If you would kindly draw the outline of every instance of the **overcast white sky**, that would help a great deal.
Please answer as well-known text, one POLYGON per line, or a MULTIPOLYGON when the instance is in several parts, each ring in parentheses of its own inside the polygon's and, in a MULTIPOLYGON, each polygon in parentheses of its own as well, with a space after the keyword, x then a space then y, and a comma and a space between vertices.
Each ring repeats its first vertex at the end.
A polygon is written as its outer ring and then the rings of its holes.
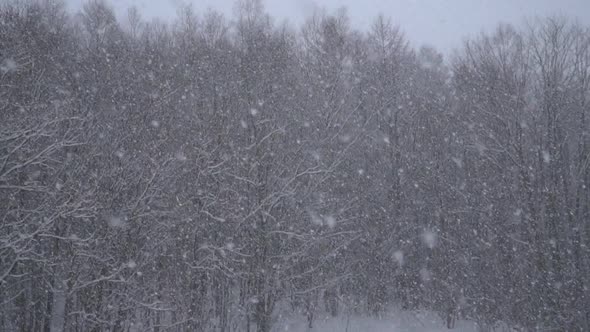
MULTIPOLYGON (((382 13, 392 18, 404 31, 415 47, 424 44, 432 45, 441 51, 447 52, 453 48, 459 46, 465 36, 475 34, 482 30, 491 30, 500 22, 519 24, 526 17, 545 16, 556 13, 574 18, 590 26, 590 0, 263 0, 268 12, 277 19, 286 19, 295 24, 300 24, 315 7, 323 7, 329 10, 344 6, 348 8, 348 12, 354 26, 361 29, 367 28, 378 13, 382 13)), ((191 2, 198 11, 203 11, 210 7, 223 12, 228 17, 232 15, 234 0, 109 0, 119 13, 124 13, 127 7, 134 5, 141 9, 146 18, 159 17, 170 19, 175 17, 178 4, 191 2)), ((72 10, 77 10, 85 0, 65 0, 72 10)))

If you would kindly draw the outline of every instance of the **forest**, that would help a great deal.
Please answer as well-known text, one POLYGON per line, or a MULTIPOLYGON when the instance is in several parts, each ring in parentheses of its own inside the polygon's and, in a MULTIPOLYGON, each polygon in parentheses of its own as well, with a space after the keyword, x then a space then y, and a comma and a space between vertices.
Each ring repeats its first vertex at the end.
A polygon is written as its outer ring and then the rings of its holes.
POLYGON ((105 0, 88 0, 79 13, 71 13, 60 0, 0 1, 0 331, 245 331, 270 332, 284 316, 300 315, 312 326, 319 316, 361 314, 378 317, 392 307, 437 312, 451 329, 457 318, 476 322, 482 331, 492 331, 499 321, 519 331, 590 331, 590 26, 562 16, 531 18, 517 27, 504 24, 489 32, 472 31, 460 48, 446 56, 429 46, 415 47, 395 22, 379 15, 367 31, 353 28, 346 10, 315 12, 299 27, 276 20, 266 12, 260 0, 238 0, 230 18, 216 11, 196 12, 191 6, 180 8, 174 21, 144 20, 136 7, 119 17, 105 0))

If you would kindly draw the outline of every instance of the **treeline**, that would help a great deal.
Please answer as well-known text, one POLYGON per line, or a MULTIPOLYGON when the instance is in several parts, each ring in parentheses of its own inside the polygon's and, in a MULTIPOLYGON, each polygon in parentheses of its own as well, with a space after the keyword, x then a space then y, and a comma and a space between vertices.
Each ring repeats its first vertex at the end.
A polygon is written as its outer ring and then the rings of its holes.
POLYGON ((456 318, 475 320, 485 330, 500 322, 530 330, 590 330, 590 233, 590 28, 561 18, 539 19, 519 29, 504 25, 470 40, 447 62, 433 48, 414 49, 392 21, 379 16, 367 33, 352 29, 345 10, 311 15, 300 29, 273 22, 258 0, 240 0, 231 20, 214 11, 199 14, 186 6, 172 24, 143 21, 135 8, 119 23, 112 9, 102 0, 89 0, 78 15, 70 15, 59 1, 33 0, 0 4, 0 331, 269 331, 281 316, 306 315, 310 325, 318 315, 380 314, 395 304, 408 310, 427 309, 439 312, 451 328, 456 318))

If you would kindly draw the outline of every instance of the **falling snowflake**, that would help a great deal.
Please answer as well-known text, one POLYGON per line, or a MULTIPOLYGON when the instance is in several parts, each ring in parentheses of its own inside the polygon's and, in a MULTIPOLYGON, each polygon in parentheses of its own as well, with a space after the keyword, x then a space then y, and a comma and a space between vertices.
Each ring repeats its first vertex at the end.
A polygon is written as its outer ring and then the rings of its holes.
POLYGON ((543 162, 544 161, 546 163, 550 163, 551 161, 551 156, 549 152, 547 151, 542 151, 543 162))
POLYGON ((431 281, 432 277, 432 275, 431 271, 426 268, 422 268, 419 273, 420 273, 420 277, 423 282, 427 282, 431 281))
POLYGON ((487 147, 483 144, 479 142, 476 142, 474 145, 476 150, 477 150, 480 155, 484 155, 486 150, 487 150, 487 147))
POLYGON ((393 256, 395 260, 401 268, 402 264, 403 266, 404 260, 404 256, 403 252, 398 250, 399 251, 394 252, 393 256))
POLYGON ((15 72, 18 68, 18 66, 16 62, 12 59, 8 58, 6 59, 4 59, 0 65, 0 71, 4 74, 11 72, 15 72))
POLYGON ((175 158, 179 161, 186 161, 187 159, 186 155, 182 152, 180 151, 175 154, 175 158))
POLYGON ((310 212, 309 213, 311 222, 316 225, 323 225, 323 221, 321 217, 316 213, 312 211, 310 212))
POLYGON ((341 135, 339 138, 340 142, 343 143, 349 143, 351 140, 351 136, 349 135, 341 135))
POLYGON ((429 230, 426 230, 422 235, 422 239, 424 243, 428 248, 433 249, 436 245, 437 240, 436 235, 435 233, 429 230))
POLYGON ((113 228, 120 228, 125 226, 125 220, 123 217, 117 216, 110 216, 107 220, 109 226, 113 228))
POLYGON ((332 216, 327 216, 324 218, 326 225, 330 228, 334 228, 336 224, 336 219, 332 216))

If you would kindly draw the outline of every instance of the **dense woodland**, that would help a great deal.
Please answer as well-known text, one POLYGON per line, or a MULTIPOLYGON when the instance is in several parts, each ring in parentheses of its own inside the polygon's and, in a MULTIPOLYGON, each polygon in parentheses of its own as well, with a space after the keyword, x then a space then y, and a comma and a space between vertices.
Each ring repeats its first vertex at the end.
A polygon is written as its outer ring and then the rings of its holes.
POLYGON ((447 59, 430 47, 414 48, 394 22, 378 16, 369 31, 354 30, 344 10, 314 13, 300 28, 271 19, 258 0, 237 1, 233 16, 182 8, 174 22, 144 21, 136 8, 118 18, 105 1, 89 0, 79 13, 69 13, 58 0, 0 1, 0 331, 270 331, 281 317, 300 314, 312 324, 321 315, 380 314, 392 308, 435 310, 451 328, 455 319, 473 320, 485 331, 499 322, 525 330, 589 331, 590 325, 590 28, 563 17, 530 19, 517 27, 501 25, 489 33, 468 32, 473 36, 447 59))

